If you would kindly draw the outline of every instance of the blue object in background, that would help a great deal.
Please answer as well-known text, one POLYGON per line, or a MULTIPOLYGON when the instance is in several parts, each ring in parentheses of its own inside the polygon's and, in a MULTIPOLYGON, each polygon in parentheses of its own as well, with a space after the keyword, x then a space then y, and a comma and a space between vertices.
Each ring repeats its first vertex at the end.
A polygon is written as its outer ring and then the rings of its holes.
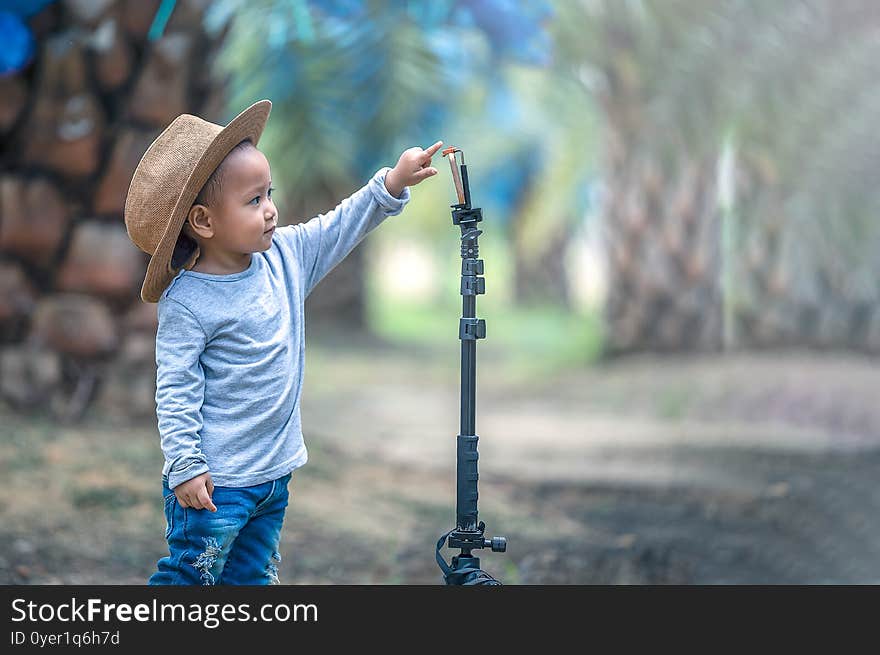
POLYGON ((55 2, 57 0, 0 0, 0 12, 6 12, 11 13, 22 18, 27 18, 39 12, 46 6, 55 2))
POLYGON ((147 37, 148 41, 155 41, 162 37, 166 25, 173 11, 176 4, 176 0, 162 0, 160 5, 157 10, 148 32, 147 37))
POLYGON ((480 188, 480 193, 492 204, 496 219, 503 224, 508 224, 517 207, 522 201, 522 193, 529 188, 542 166, 542 153, 531 146, 531 144, 525 143, 506 156, 503 166, 497 166, 489 170, 478 170, 475 178, 476 186, 480 188))
POLYGON ((23 69, 33 58, 35 47, 34 39, 30 30, 20 17, 8 11, 0 11, 0 52, 0 75, 7 75, 23 69))
POLYGON ((37 13, 56 0, 0 0, 0 75, 8 75, 20 71, 28 65, 33 58, 35 50, 35 42, 32 32, 24 20, 37 13))
POLYGON ((545 0, 514 1, 510 0, 460 0, 456 9, 455 18, 462 26, 476 27, 485 33, 495 56, 504 56, 531 65, 546 65, 550 62, 551 41, 544 28, 547 20, 553 16, 551 4, 545 0))

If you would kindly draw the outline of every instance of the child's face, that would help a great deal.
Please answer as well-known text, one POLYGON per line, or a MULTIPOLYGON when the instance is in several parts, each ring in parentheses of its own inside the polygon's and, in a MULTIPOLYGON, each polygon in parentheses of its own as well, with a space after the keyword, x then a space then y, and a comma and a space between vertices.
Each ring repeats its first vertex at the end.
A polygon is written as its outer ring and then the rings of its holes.
POLYGON ((278 211, 271 197, 271 174, 267 158, 255 146, 233 150, 223 163, 222 184, 216 200, 208 209, 211 229, 210 248, 238 254, 267 250, 271 244, 278 211))

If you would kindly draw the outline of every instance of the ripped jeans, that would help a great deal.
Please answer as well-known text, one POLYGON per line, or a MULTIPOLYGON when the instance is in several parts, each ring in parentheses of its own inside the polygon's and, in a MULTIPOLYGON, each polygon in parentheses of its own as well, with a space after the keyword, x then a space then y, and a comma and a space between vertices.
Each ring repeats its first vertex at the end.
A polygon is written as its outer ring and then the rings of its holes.
POLYGON ((149 585, 179 585, 196 584, 255 585, 278 584, 277 565, 280 561, 279 542, 285 511, 288 504, 288 484, 292 473, 275 480, 248 487, 214 487, 212 500, 218 511, 181 507, 163 475, 164 508, 169 555, 158 560, 158 569, 149 579, 149 585))

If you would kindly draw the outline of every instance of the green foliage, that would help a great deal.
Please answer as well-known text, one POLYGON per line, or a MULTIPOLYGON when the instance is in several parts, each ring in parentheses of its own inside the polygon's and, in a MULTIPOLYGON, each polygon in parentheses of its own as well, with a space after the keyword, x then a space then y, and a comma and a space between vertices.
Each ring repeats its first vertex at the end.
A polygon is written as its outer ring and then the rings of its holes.
POLYGON ((324 186, 344 188, 363 172, 359 169, 388 158, 388 144, 398 140, 402 127, 416 122, 423 103, 441 99, 443 73, 417 25, 381 8, 380 4, 370 3, 368 16, 360 23, 341 25, 322 13, 311 11, 302 0, 257 0, 246 3, 226 0, 227 12, 231 7, 229 35, 217 68, 231 78, 230 106, 240 108, 263 96, 273 100, 273 117, 266 129, 263 146, 279 177, 291 192, 324 186))

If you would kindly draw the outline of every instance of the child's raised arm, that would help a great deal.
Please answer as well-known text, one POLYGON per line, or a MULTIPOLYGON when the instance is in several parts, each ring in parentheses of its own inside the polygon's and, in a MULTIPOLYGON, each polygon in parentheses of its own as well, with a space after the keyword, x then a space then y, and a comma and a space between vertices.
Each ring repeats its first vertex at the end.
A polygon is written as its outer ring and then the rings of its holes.
POLYGON ((386 218, 400 213, 410 198, 409 190, 405 187, 400 198, 393 197, 385 187, 384 178, 390 168, 386 167, 376 172, 367 184, 337 205, 333 210, 315 217, 306 222, 277 229, 277 236, 292 241, 295 248, 303 282, 303 297, 307 297, 317 284, 357 246, 360 241, 386 218))
POLYGON ((366 185, 338 204, 333 210, 315 217, 306 222, 278 229, 278 236, 284 239, 295 237, 301 274, 304 285, 303 293, 305 298, 323 278, 351 252, 366 235, 386 218, 401 213, 405 205, 410 199, 410 187, 437 173, 435 168, 430 167, 431 157, 442 146, 442 141, 438 141, 426 150, 417 147, 408 149, 403 152, 394 168, 385 167, 376 172, 366 185))

